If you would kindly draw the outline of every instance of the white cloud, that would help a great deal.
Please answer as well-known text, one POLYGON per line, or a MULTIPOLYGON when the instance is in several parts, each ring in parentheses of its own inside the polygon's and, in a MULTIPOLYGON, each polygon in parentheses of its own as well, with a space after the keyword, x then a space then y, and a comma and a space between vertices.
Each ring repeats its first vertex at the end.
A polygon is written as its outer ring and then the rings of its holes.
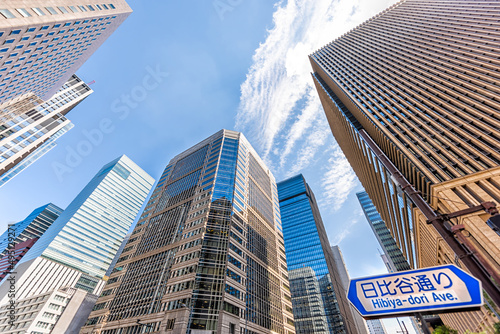
POLYGON ((358 223, 360 221, 357 219, 353 219, 346 225, 343 228, 340 232, 336 234, 335 238, 331 241, 331 245, 340 245, 343 240, 350 234, 352 227, 358 223))
MULTIPOLYGON (((289 177, 299 173, 305 168, 314 162, 314 158, 319 148, 323 146, 331 135, 330 129, 326 122, 318 122, 309 132, 303 143, 301 148, 298 152, 297 156, 298 156, 293 165, 287 170, 286 176, 289 177)), ((300 121, 296 123, 295 122, 294 126, 302 123, 300 121)))
MULTIPOLYGON (((269 30, 266 39, 255 52, 253 60, 245 81, 241 86, 241 99, 236 121, 236 129, 244 132, 266 163, 275 168, 273 173, 289 176, 320 161, 322 153, 331 151, 332 136, 329 129, 310 74, 311 70, 308 55, 389 6, 397 0, 283 0, 278 2, 273 17, 273 28, 269 30)), ((355 184, 355 177, 347 162, 338 149, 332 157, 324 156, 324 162, 329 159, 328 168, 319 168, 324 170, 323 187, 327 194, 326 200, 336 209, 340 207, 355 184)))
POLYGON ((255 52, 252 65, 245 81, 241 87, 241 102, 236 121, 236 128, 246 131, 248 137, 257 139, 256 146, 261 150, 264 160, 271 152, 277 136, 281 134, 289 140, 284 157, 290 153, 299 135, 311 127, 315 114, 322 112, 315 92, 310 74, 311 69, 308 58, 309 54, 385 8, 396 0, 342 0, 338 1, 324 0, 290 0, 278 2, 273 17, 274 27, 269 31, 266 39, 255 52), (295 117, 294 126, 286 126, 287 121, 296 113, 300 113, 301 117, 295 117), (301 112, 296 109, 301 100, 305 100, 305 107, 301 112))
POLYGON ((350 193, 357 185, 357 178, 349 163, 337 145, 331 154, 326 167, 326 171, 322 179, 323 199, 329 204, 331 204, 334 211, 339 209, 345 201, 350 193))

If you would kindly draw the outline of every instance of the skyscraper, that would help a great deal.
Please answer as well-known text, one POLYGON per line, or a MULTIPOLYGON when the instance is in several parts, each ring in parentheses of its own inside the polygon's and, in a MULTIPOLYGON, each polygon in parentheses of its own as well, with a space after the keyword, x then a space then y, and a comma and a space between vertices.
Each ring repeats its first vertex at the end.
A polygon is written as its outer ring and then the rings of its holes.
POLYGON ((389 272, 398 271, 410 270, 411 268, 392 236, 385 223, 382 219, 375 206, 366 192, 358 192, 356 195, 368 222, 373 232, 383 250, 385 258, 384 263, 386 259, 389 272))
MULTIPOLYGON (((385 223, 382 219, 375 206, 366 192, 359 192, 356 195, 368 222, 383 251, 381 257, 389 273, 400 271, 410 270, 412 269, 400 250, 385 223)), ((417 334, 418 333, 423 333, 421 327, 427 324, 420 325, 418 321, 423 322, 424 320, 439 318, 437 315, 426 315, 424 316, 419 316, 419 321, 414 317, 410 317, 410 320, 417 334)), ((380 322, 382 328, 375 319, 370 321, 366 321, 371 332, 381 332, 385 330, 380 322)))
POLYGON ((336 266, 327 236, 315 198, 312 191, 301 174, 278 183, 278 190, 283 230, 288 267, 296 332, 301 334, 312 333, 366 333, 366 329, 357 328, 346 294, 342 286, 341 278, 336 266))
POLYGON ((47 101, 37 100, 23 105, 20 109, 22 113, 15 112, 0 114, 0 187, 9 181, 35 161, 56 146, 56 140, 71 129, 74 125, 64 116, 93 92, 78 76, 74 75, 47 101))
MULTIPOLYGON (((500 117, 500 104, 497 100, 500 47, 496 41, 500 4, 484 0, 472 1, 449 1, 403 0, 312 54, 310 58, 314 73, 313 78, 333 134, 407 260, 412 267, 422 267, 455 262, 461 265, 476 266, 475 275, 483 275, 483 287, 498 300, 499 291, 487 276, 498 276, 500 272, 500 238, 485 222, 489 216, 481 210, 452 221, 454 225, 463 225, 465 232, 473 238, 463 239, 477 250, 473 256, 482 257, 489 268, 486 276, 469 257, 456 258, 454 252, 440 237, 448 232, 440 225, 428 225, 426 220, 434 218, 435 213, 449 213, 475 206, 487 201, 499 203, 500 183, 500 135, 498 129, 500 117), (406 186, 407 181, 423 198, 406 186)), ((446 315, 448 323, 457 329, 479 331, 492 325, 492 320, 484 309, 465 321, 463 316, 446 315)), ((458 244, 452 244, 453 250, 467 254, 458 244)))
POLYGON ((368 331, 369 329, 369 334, 387 334, 385 327, 381 321, 382 320, 376 319, 372 320, 367 321, 368 331))
POLYGON ((103 292, 81 333, 107 333, 150 331, 172 331, 172 333, 215 334, 295 333, 276 185, 271 173, 241 133, 225 130, 221 130, 172 159, 165 169, 120 258, 114 268, 103 292))
POLYGON ((9 113, 4 108, 26 99, 40 99, 46 101, 52 97, 77 70, 117 28, 131 14, 131 9, 124 0, 114 0, 110 3, 92 4, 85 4, 77 0, 30 0, 26 1, 4 0, 0 5, 0 58, 2 60, 0 68, 0 106, 1 114, 9 113))
MULTIPOLYGON (((350 277, 347 268, 345 264, 343 256, 339 246, 332 246, 331 248, 333 255, 334 261, 343 290, 342 292, 347 295, 348 287, 349 289, 350 277)), ((351 303, 349 303, 358 332, 363 333, 368 333, 367 323, 371 321, 365 321, 364 319, 351 303)))
POLYGON ((51 203, 50 203, 36 209, 25 219, 9 227, 0 237, 0 282, 5 277, 8 267, 16 264, 34 244, 45 232, 59 216, 63 210, 57 206, 51 203), (7 252, 16 252, 15 261, 8 259, 7 252))
MULTIPOLYGON (((145 200, 153 184, 154 180, 128 157, 123 156, 105 165, 51 225, 17 265, 14 275, 7 276, 0 287, 0 310, 5 310, 10 304, 9 286, 14 279, 16 286, 15 304, 17 309, 29 301, 33 301, 38 296, 42 299, 57 292, 66 293, 65 299, 73 295, 76 288, 86 293, 83 297, 84 302, 74 310, 61 314, 52 313, 51 321, 44 322, 56 326, 58 321, 62 321, 72 328, 78 330, 86 319, 104 284, 104 276, 124 238, 145 200)), ((36 310, 28 322, 22 314, 18 314, 15 323, 1 329, 2 333, 20 329, 26 330, 39 316, 43 317, 42 308, 36 310)), ((0 316, 8 317, 4 312, 0 316)))

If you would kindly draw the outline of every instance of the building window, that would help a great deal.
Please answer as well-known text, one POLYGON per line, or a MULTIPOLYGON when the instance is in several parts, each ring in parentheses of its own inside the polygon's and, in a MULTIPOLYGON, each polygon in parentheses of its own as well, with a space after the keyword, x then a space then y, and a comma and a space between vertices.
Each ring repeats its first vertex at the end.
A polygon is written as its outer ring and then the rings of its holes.
POLYGON ((91 11, 95 11, 95 10, 92 5, 87 5, 87 6, 91 11))
POLYGON ((229 333, 231 334, 235 334, 235 324, 231 323, 229 325, 229 333))
POLYGON ((27 10, 22 8, 20 8, 16 9, 17 12, 24 17, 30 17, 32 16, 27 10))
POLYGON ((166 330, 173 330, 174 328, 176 319, 174 318, 175 319, 170 319, 167 321, 166 330))
POLYGON ((57 11, 52 7, 45 7, 45 8, 50 14, 54 15, 58 15, 57 11))
POLYGON ((76 7, 74 6, 69 6, 70 10, 74 13, 78 13, 78 11, 76 7))
POLYGON ((6 18, 6 19, 15 18, 15 17, 9 10, 5 9, 0 9, 0 14, 6 18))
POLYGON ((41 9, 37 7, 33 7, 32 10, 39 16, 44 16, 45 14, 41 9))
POLYGON ((56 7, 64 14, 68 13, 68 11, 65 7, 61 6, 56 7))

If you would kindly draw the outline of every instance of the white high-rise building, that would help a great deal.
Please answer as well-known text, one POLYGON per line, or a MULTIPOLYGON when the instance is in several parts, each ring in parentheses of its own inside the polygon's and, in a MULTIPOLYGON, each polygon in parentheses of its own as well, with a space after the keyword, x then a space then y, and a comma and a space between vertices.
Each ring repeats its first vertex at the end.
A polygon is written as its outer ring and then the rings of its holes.
MULTIPOLYGON (((340 250, 339 246, 332 246, 331 248, 333 255, 334 262, 337 268, 338 275, 340 279, 342 286, 344 288, 344 292, 346 295, 349 286, 350 280, 349 274, 346 267, 341 250, 340 250)), ((354 307, 350 302, 351 313, 352 312, 356 327, 359 333, 367 333, 367 321, 364 320, 360 314, 354 307)))
POLYGON ((387 334, 385 327, 382 322, 382 321, 378 319, 373 319, 375 320, 370 320, 366 321, 368 329, 370 334, 387 334))
POLYGON ((52 98, 46 101, 36 99, 28 103, 17 103, 17 105, 23 104, 21 108, 9 108, 16 111, 9 113, 0 114, 0 187, 6 183, 46 153, 56 146, 56 140, 72 128, 73 124, 66 118, 66 114, 75 107, 93 92, 81 79, 74 74, 56 93, 52 98))

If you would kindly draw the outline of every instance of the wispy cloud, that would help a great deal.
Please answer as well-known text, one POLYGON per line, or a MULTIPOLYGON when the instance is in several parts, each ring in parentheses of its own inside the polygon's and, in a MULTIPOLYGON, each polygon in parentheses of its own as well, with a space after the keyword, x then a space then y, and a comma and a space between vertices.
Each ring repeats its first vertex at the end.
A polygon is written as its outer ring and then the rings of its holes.
POLYGON ((339 209, 345 201, 347 197, 356 186, 356 182, 357 178, 349 163, 337 145, 333 150, 329 158, 325 173, 322 179, 323 196, 323 200, 332 206, 333 210, 335 211, 339 209))
POLYGON ((335 232, 335 237, 330 239, 331 240, 330 244, 333 246, 339 245, 350 235, 351 231, 353 231, 355 225, 356 225, 361 221, 364 219, 364 215, 360 208, 358 209, 353 212, 351 220, 341 226, 338 226, 341 228, 335 232))
MULTIPOLYGON (((299 151, 298 150, 297 158, 285 174, 288 177, 296 174, 311 164, 315 162, 314 158, 319 148, 323 147, 331 134, 330 128, 326 122, 319 122, 309 131, 299 151)), ((293 125, 300 124, 300 122, 298 122, 293 125)))
POLYGON ((310 73, 311 69, 307 56, 343 33, 385 8, 396 0, 342 0, 338 1, 324 0, 291 0, 278 2, 273 17, 274 27, 269 31, 266 39, 255 52, 252 65, 245 81, 241 87, 241 104, 236 120, 236 128, 247 130, 248 136, 258 138, 258 143, 265 159, 270 152, 277 136, 285 130, 285 137, 289 140, 284 153, 289 154, 299 135, 312 126, 315 114, 322 111, 315 93, 310 73), (286 123, 293 115, 296 119, 291 126, 286 123))
POLYGON ((331 246, 340 245, 343 240, 350 234, 351 230, 355 224, 356 225, 359 221, 359 219, 353 219, 347 224, 346 224, 340 232, 336 234, 335 238, 331 241, 331 246))
POLYGON ((273 167, 275 173, 288 176, 299 172, 319 160, 321 153, 325 163, 328 158, 328 168, 324 168, 323 187, 327 194, 327 200, 338 209, 354 186, 355 177, 337 147, 332 157, 324 156, 324 152, 330 152, 333 140, 310 74, 311 70, 308 55, 357 25, 396 2, 396 0, 338 0, 282 0, 276 3, 276 9, 273 15, 273 28, 269 30, 266 39, 255 52, 252 64, 245 80, 241 87, 241 99, 236 121, 236 129, 244 132, 266 162, 273 167))

